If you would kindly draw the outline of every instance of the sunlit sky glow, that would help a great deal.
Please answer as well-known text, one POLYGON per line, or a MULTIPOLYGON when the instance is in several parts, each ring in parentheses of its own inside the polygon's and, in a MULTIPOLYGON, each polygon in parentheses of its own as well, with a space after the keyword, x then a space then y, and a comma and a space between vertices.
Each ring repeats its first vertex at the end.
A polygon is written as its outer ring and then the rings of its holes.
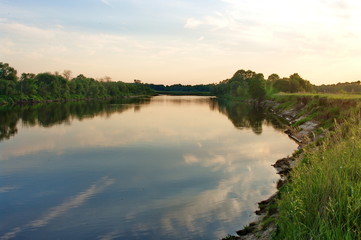
POLYGON ((0 0, 0 61, 7 62, 21 73, 72 70, 74 76, 81 73, 89 77, 99 78, 109 76, 116 81, 132 82, 136 78, 148 83, 171 84, 177 83, 188 84, 215 83, 230 77, 239 69, 247 69, 263 73, 266 77, 272 73, 276 73, 284 77, 296 72, 314 84, 332 83, 361 80, 361 2, 356 0, 309 0, 297 1, 275 0, 151 0, 67 0, 57 1, 41 0, 0 0))

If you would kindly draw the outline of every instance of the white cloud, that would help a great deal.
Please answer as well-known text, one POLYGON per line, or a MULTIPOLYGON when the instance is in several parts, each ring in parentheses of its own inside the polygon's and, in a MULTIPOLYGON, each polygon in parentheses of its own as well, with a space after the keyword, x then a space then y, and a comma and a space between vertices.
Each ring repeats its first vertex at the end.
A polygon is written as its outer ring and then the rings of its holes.
POLYGON ((195 156, 190 154, 187 154, 183 155, 183 158, 186 164, 192 165, 192 164, 200 162, 200 160, 195 156))
POLYGON ((202 41, 206 38, 203 36, 202 36, 198 38, 197 41, 202 41))
MULTIPOLYGON (((359 29, 354 28, 350 30, 352 26, 360 26, 360 24, 342 19, 339 19, 335 16, 341 14, 346 15, 353 19, 359 19, 356 9, 360 10, 360 3, 353 2, 351 9, 351 2, 339 1, 338 2, 330 1, 323 2, 307 1, 298 2, 282 0, 274 1, 261 0, 256 2, 245 0, 241 1, 225 0, 220 0, 228 6, 220 12, 211 13, 201 18, 197 17, 189 18, 185 26, 194 29, 200 26, 208 26, 210 31, 220 31, 219 35, 236 42, 240 42, 240 40, 247 40, 262 43, 266 41, 277 45, 277 40, 288 40, 287 45, 293 45, 295 33, 303 38, 309 38, 318 39, 325 35, 334 37, 337 36, 342 40, 343 36, 352 33, 360 33, 359 29), (277 32, 290 32, 290 38, 284 39, 278 39, 277 32)), ((319 46, 317 45, 313 47, 316 53, 319 46)))
POLYGON ((28 37, 40 39, 47 39, 54 38, 56 34, 56 30, 48 29, 43 29, 36 27, 31 26, 15 22, 11 22, 6 20, 2 20, 1 22, 0 20, 0 28, 2 32, 9 36, 13 34, 19 37, 28 37))
MULTIPOLYGON (((207 37, 207 42, 225 53, 229 54, 230 59, 241 67, 246 67, 268 74, 275 72, 286 76, 295 72, 299 72, 314 83, 318 81, 346 81, 338 75, 329 71, 329 64, 333 64, 337 70, 347 65, 343 74, 360 73, 360 69, 354 68, 353 63, 358 60, 361 49, 361 18, 359 14, 361 10, 361 2, 354 0, 347 1, 343 0, 335 1, 331 0, 323 1, 315 1, 307 0, 299 2, 282 0, 273 1, 263 0, 258 1, 242 0, 219 0, 225 6, 216 12, 210 12, 203 16, 193 16, 187 20, 185 26, 197 33, 207 37), (244 61, 237 57, 241 57, 244 61)), ((357 81, 356 77, 350 81, 357 81)))
MULTIPOLYGON (((217 81, 226 74, 208 72, 209 73, 199 72, 200 65, 209 66, 207 61, 197 61, 204 58, 215 59, 224 54, 223 50, 211 43, 205 43, 201 41, 195 42, 193 37, 188 42, 176 37, 172 39, 153 39, 116 33, 95 33, 70 31, 68 27, 54 25, 54 28, 44 28, 5 20, 0 23, 0 31, 4 33, 0 38, 0 55, 4 56, 4 60, 11 64, 20 72, 31 72, 60 71, 64 69, 71 69, 76 74, 82 73, 95 78, 110 75, 114 80, 129 81, 135 78, 141 78, 149 82, 159 82, 161 78, 166 79, 171 79, 176 83, 182 81, 196 79, 204 81, 210 77, 216 78, 208 81, 217 81), (185 68, 189 76, 184 76, 185 68), (14 60, 18 65, 13 65, 14 60)), ((213 65, 219 65, 213 61, 213 65)))
POLYGON ((190 29, 194 29, 203 24, 203 22, 199 20, 197 20, 193 18, 188 18, 184 26, 186 28, 190 29))
POLYGON ((55 27, 58 29, 64 29, 64 26, 60 24, 57 24, 55 27))
POLYGON ((16 48, 23 47, 25 50, 38 52, 41 49, 47 49, 44 51, 49 51, 53 53, 60 53, 67 49, 70 51, 88 50, 89 53, 95 50, 107 50, 112 51, 113 49, 120 48, 131 50, 141 50, 150 48, 145 41, 141 41, 122 35, 102 33, 98 34, 96 33, 76 32, 67 30, 63 25, 55 25, 53 29, 47 28, 42 28, 34 26, 30 26, 26 24, 6 21, 0 21, 0 30, 5 33, 6 39, 11 39, 12 42, 17 42, 16 48), (18 40, 19 38, 27 40, 25 41, 18 40), (32 43, 31 48, 29 43, 32 43))
POLYGON ((110 0, 100 0, 101 2, 109 6, 111 6, 110 2, 108 1, 110 0))
MULTIPOLYGON (((322 76, 321 71, 327 70, 330 59, 338 62, 338 67, 350 66, 349 72, 361 73, 358 68, 352 67, 361 49, 360 41, 361 37, 361 2, 354 0, 296 1, 278 0, 274 1, 262 0, 257 1, 245 0, 220 0, 215 8, 210 5, 198 12, 191 8, 195 5, 182 2, 182 8, 175 3, 173 8, 168 7, 174 3, 157 2, 151 7, 175 11, 162 15, 162 20, 167 19, 167 24, 154 21, 149 25, 143 18, 145 1, 127 0, 129 5, 136 6, 137 11, 133 15, 137 20, 130 18, 128 23, 128 16, 108 16, 116 22, 125 22, 121 29, 108 25, 103 29, 97 29, 97 33, 92 32, 82 26, 68 26, 65 20, 61 26, 55 21, 53 27, 44 28, 24 21, 16 22, 0 18, 0 53, 6 61, 23 62, 19 65, 27 65, 25 69, 16 69, 27 72, 46 71, 60 70, 53 68, 70 69, 98 77, 105 74, 109 75, 114 79, 128 81, 140 76, 147 81, 166 82, 168 85, 171 78, 175 83, 188 81, 195 83, 217 82, 227 77, 240 68, 247 68, 267 74, 274 72, 287 75, 296 71, 308 76, 309 80, 315 83, 313 77, 322 76), (314 62, 323 62, 324 64, 318 67, 303 59, 310 59, 314 62), (199 71, 199 69, 213 69, 213 73, 209 71, 199 71), (158 29, 173 29, 165 33, 158 29), (123 66, 123 70, 119 71, 119 66, 123 66), (184 9, 190 10, 185 14, 184 9), (183 9, 176 13, 179 8, 183 9), (138 29, 148 29, 143 31, 138 29)), ((114 0, 99 0, 103 4, 118 7, 114 0)), ((330 73, 325 79, 335 81, 337 73, 330 73)), ((119 1, 119 7, 124 1, 119 1)), ((135 11, 132 7, 128 11, 135 11)))
POLYGON ((226 18, 228 17, 219 12, 216 12, 214 17, 213 15, 207 16, 202 19, 188 18, 184 26, 186 28, 191 29, 195 29, 201 26, 207 26, 211 27, 213 31, 224 28, 230 26, 230 22, 228 21, 231 20, 226 18))

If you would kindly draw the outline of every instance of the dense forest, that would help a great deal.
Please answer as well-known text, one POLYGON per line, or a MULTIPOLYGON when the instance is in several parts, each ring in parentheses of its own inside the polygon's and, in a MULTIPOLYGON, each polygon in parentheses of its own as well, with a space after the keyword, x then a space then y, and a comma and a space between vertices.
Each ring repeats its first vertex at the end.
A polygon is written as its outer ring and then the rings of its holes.
POLYGON ((88 78, 81 74, 74 78, 71 78, 71 72, 65 70, 63 74, 55 73, 41 73, 37 74, 29 73, 22 73, 20 77, 17 76, 17 71, 7 63, 0 62, 0 103, 27 102, 36 102, 49 100, 53 100, 57 101, 62 100, 99 99, 139 95, 151 95, 155 92, 143 84, 135 83, 126 83, 119 81, 118 82, 110 81, 110 78, 106 77, 104 79, 96 80, 92 78, 88 78))

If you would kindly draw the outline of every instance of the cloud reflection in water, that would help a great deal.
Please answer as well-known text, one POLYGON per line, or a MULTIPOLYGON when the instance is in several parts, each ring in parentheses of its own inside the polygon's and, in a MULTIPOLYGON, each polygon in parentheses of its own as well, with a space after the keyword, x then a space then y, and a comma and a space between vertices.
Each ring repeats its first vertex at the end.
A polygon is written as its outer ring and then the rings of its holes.
POLYGON ((64 173, 88 184, 89 176, 112 176, 112 178, 103 178, 89 188, 50 210, 44 215, 9 231, 1 239, 9 239, 24 231, 46 226, 50 228, 52 220, 68 213, 68 219, 98 227, 94 229, 83 229, 84 225, 72 223, 64 226, 86 233, 96 233, 99 239, 130 238, 136 239, 156 233, 160 236, 187 238, 189 233, 201 237, 207 235, 212 239, 227 235, 222 224, 237 222, 237 227, 250 220, 249 216, 256 207, 256 203, 270 195, 275 188, 275 170, 269 165, 292 151, 294 146, 285 135, 271 127, 271 120, 256 111, 243 106, 222 105, 208 98, 190 97, 162 97, 153 98, 148 106, 139 112, 129 111, 115 112, 106 118, 95 116, 91 119, 74 120, 68 125, 57 125, 50 128, 34 127, 24 127, 11 141, 5 141, 0 145, 1 159, 7 173, 12 174, 17 168, 19 177, 38 168, 44 179, 49 179, 48 175, 53 174, 54 182, 61 182, 64 173), (73 216, 68 212, 111 185, 108 195, 92 205, 92 211, 73 216))
POLYGON ((7 233, 0 237, 1 240, 5 240, 15 238, 20 232, 37 228, 42 227, 48 224, 52 220, 72 209, 81 206, 84 202, 103 191, 109 186, 113 184, 115 180, 107 177, 103 177, 98 181, 90 186, 89 188, 75 196, 65 201, 61 204, 51 209, 49 209, 48 213, 38 219, 34 220, 23 226, 19 227, 15 227, 12 231, 7 233))

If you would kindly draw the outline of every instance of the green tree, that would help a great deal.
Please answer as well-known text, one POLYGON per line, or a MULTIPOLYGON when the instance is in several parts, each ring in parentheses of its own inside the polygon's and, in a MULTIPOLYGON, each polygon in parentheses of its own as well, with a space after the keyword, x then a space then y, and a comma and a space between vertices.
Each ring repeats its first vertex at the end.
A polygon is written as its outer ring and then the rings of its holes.
POLYGON ((0 62, 0 79, 7 80, 15 82, 17 81, 17 71, 7 63, 0 62))
POLYGON ((274 88, 281 92, 290 92, 291 87, 290 84, 289 80, 287 78, 284 78, 277 80, 273 85, 274 88))
POLYGON ((260 101, 264 99, 266 95, 265 84, 265 80, 263 74, 259 73, 257 74, 255 74, 251 79, 249 85, 249 91, 250 95, 252 98, 257 100, 260 101))
POLYGON ((35 78, 38 86, 38 93, 39 95, 44 97, 47 99, 58 99, 67 98, 69 94, 69 87, 67 84, 67 80, 63 77, 59 75, 55 75, 50 73, 41 73, 35 76, 35 78))
POLYGON ((35 78, 35 74, 31 73, 22 73, 21 78, 20 76, 19 86, 21 94, 29 96, 36 95, 37 93, 37 87, 35 78))
POLYGON ((270 75, 267 80, 268 81, 272 83, 274 83, 278 80, 280 80, 280 78, 278 74, 273 73, 273 74, 270 75))
POLYGON ((98 81, 92 78, 88 78, 81 74, 71 80, 71 71, 66 69, 62 75, 57 72, 53 74, 48 72, 35 75, 31 73, 23 73, 18 82, 16 69, 9 66, 9 64, 0 62, 0 95, 6 95, 1 97, 2 101, 7 102, 14 102, 26 100, 56 100, 76 98, 78 99, 91 98, 118 97, 128 95, 148 95, 153 94, 153 91, 147 86, 143 84, 134 84, 119 82, 113 82, 110 77, 104 77, 102 81, 98 81))
POLYGON ((17 94, 16 86, 16 82, 3 79, 0 79, 0 95, 2 95, 13 96, 17 94))
POLYGON ((17 78, 17 71, 7 63, 0 62, 0 95, 4 95, 13 96, 17 94, 16 86, 17 78))

